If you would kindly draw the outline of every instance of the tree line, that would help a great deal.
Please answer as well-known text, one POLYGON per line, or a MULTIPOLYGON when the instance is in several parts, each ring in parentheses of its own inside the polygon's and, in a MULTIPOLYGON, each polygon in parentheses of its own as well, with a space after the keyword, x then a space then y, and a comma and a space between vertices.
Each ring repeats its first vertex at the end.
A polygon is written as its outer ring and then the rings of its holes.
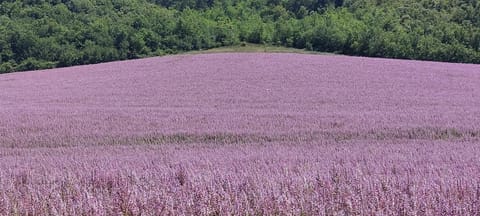
POLYGON ((350 55, 474 63, 480 63, 480 3, 476 0, 260 0, 7 0, 0 3, 0 73, 77 65, 146 57, 239 44, 243 42, 277 45, 315 51, 330 52, 350 55))

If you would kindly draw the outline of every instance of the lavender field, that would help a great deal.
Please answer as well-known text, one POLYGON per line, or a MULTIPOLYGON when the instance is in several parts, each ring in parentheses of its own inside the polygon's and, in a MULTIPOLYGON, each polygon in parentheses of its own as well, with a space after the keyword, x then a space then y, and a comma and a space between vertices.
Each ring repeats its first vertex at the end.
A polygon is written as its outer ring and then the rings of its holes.
POLYGON ((214 54, 180 55, 31 72, 0 75, 0 215, 480 215, 480 65, 427 62, 324 55, 253 53, 218 53, 214 54))

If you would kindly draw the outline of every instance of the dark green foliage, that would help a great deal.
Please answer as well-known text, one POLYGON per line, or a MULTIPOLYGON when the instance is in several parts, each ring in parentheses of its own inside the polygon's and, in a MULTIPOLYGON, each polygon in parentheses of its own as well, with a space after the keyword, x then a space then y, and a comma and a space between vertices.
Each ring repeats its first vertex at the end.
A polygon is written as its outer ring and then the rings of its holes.
POLYGON ((243 42, 279 45, 310 50, 355 55, 458 62, 480 63, 480 3, 475 0, 381 0, 177 0, 9 0, 0 2, 0 73, 16 71, 87 64, 204 49, 229 45, 237 45, 243 42))

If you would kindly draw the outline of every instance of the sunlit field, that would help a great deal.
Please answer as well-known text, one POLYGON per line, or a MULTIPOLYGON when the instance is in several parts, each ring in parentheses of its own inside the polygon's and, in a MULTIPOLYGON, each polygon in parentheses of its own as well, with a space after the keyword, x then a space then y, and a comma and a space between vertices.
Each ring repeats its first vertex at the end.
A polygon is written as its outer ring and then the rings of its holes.
POLYGON ((480 65, 460 64, 324 55, 276 53, 211 53, 207 54, 188 54, 0 75, 0 215, 9 215, 475 215, 480 213, 480 86, 480 65))

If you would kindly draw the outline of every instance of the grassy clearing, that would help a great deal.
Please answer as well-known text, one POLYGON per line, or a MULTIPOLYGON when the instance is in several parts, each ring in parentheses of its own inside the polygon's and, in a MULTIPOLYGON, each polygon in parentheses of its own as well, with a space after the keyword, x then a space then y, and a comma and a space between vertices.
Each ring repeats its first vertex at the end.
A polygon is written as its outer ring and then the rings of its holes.
POLYGON ((333 53, 318 52, 305 50, 306 49, 301 49, 291 48, 279 46, 267 45, 247 43, 242 43, 241 45, 227 46, 215 48, 204 50, 199 50, 186 52, 181 54, 197 54, 220 53, 243 52, 254 52, 277 53, 289 53, 310 54, 315 54, 332 55, 333 53))

